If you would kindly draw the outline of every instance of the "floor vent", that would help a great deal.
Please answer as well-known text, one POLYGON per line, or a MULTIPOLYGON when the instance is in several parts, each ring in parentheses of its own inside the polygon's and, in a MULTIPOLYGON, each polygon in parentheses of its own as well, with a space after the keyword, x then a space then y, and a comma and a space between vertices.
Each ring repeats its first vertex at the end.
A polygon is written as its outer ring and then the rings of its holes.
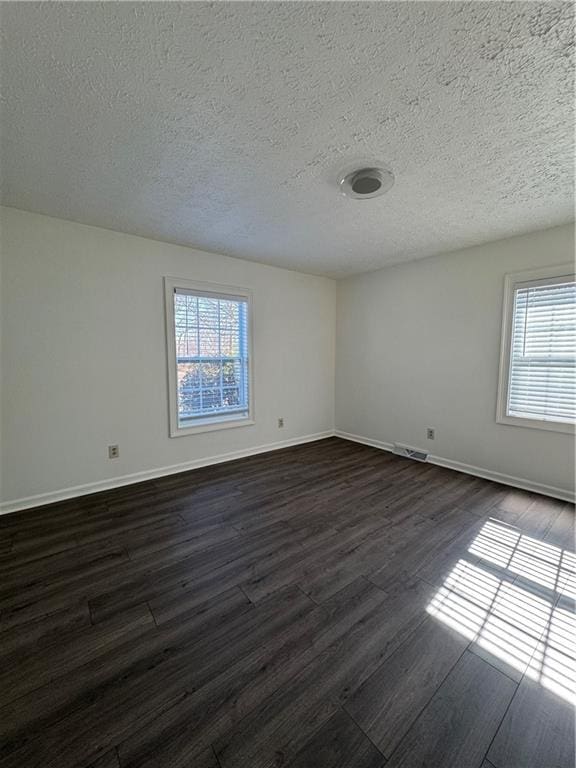
POLYGON ((401 456, 415 460, 423 462, 428 461, 429 453, 425 451, 407 446, 395 443, 394 446, 394 453, 401 456))

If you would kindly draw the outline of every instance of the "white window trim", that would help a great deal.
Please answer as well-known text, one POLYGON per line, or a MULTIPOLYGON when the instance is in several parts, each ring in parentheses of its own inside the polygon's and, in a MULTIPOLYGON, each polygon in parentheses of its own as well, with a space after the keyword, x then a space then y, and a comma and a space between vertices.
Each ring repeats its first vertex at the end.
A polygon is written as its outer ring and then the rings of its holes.
POLYGON ((575 433, 575 425, 570 423, 510 416, 507 412, 508 393, 510 370, 511 338, 514 307, 514 290, 521 284, 554 279, 565 276, 574 278, 574 264, 569 263, 508 274, 505 275, 503 305, 501 346, 496 419, 497 423, 521 427, 573 434, 575 433))
POLYGON ((166 276, 164 280, 167 351, 169 420, 169 437, 177 437, 231 428, 249 426, 255 424, 254 409, 253 344, 253 307, 252 292, 248 289, 205 282, 200 282, 166 276), (210 416, 199 419, 189 426, 180 426, 178 416, 177 374, 174 311, 174 289, 180 289, 227 297, 241 298, 247 302, 248 308, 248 386, 249 392, 248 415, 239 418, 236 414, 229 415, 210 416))

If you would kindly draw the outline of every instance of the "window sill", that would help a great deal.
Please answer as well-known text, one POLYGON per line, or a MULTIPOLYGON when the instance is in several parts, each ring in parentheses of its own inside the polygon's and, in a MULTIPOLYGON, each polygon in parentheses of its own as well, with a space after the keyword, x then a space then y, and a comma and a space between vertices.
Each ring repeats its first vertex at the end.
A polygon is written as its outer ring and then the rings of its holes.
POLYGON ((196 421, 188 426, 185 425, 181 426, 171 427, 170 433, 170 437, 183 437, 189 435, 240 427, 254 425, 255 423, 254 419, 249 416, 240 418, 236 415, 232 416, 225 416, 196 421))
POLYGON ((544 431, 550 431, 569 434, 575 434, 575 427, 574 423, 549 421, 512 416, 504 415, 499 415, 496 420, 499 424, 509 425, 518 427, 536 429, 544 431))

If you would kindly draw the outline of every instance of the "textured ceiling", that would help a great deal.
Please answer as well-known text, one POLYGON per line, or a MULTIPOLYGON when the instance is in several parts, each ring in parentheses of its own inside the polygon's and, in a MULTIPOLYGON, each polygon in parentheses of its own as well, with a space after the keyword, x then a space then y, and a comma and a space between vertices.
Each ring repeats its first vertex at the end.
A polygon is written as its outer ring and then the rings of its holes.
POLYGON ((573 9, 571 3, 469 2, 55 3, 2 3, 2 192, 4 204, 69 219, 304 271, 339 276, 566 222, 573 215, 573 9), (335 183, 339 171, 358 161, 375 158, 393 167, 397 183, 387 195, 366 202, 341 197, 335 183))

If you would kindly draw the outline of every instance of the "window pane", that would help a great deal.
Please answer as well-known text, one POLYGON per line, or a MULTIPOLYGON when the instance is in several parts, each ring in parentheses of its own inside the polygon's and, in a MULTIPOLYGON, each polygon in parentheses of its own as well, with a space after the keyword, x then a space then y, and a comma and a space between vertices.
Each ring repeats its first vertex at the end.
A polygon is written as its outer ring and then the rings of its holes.
POLYGON ((219 361, 214 362, 205 362, 201 364, 201 386, 204 388, 211 388, 218 387, 220 383, 220 374, 221 366, 219 361))
POLYGON ((203 357, 212 357, 216 358, 220 356, 219 343, 219 335, 218 328, 201 327, 200 332, 200 355, 203 357))
POLYGON ((200 407, 199 368, 198 364, 182 364, 181 362, 178 366, 178 376, 179 416, 184 417, 193 415, 200 407))
POLYGON ((248 415, 249 391, 248 372, 247 301, 180 293, 176 292, 174 296, 174 310, 178 380, 178 412, 180 422, 190 423, 194 419, 235 413, 241 415, 248 415))
POLYGON ((227 407, 238 406, 240 403, 240 394, 238 388, 228 388, 223 390, 223 405, 227 407))
POLYGON ((224 356, 237 356, 240 352, 240 338, 239 329, 237 328, 233 330, 223 329, 220 334, 221 344, 221 354, 224 356))
POLYGON ((224 329, 234 329, 238 327, 239 317, 239 303, 235 301, 227 301, 221 300, 220 304, 221 312, 221 327, 224 329))
POLYGON ((197 313, 197 301, 196 297, 184 295, 175 295, 175 322, 176 344, 176 353, 178 357, 191 357, 198 354, 197 313))
POLYGON ((514 293, 514 312, 512 325, 511 358, 507 414, 513 416, 551 421, 572 422, 576 416, 576 282, 561 282, 516 289, 514 293))
POLYGON ((223 386, 228 386, 239 385, 241 381, 241 365, 240 361, 228 360, 223 363, 222 370, 223 386))
POLYGON ((200 326, 206 328, 217 327, 218 321, 218 310, 219 300, 205 297, 198 297, 199 321, 200 326))
POLYGON ((178 363, 178 383, 180 388, 186 389, 199 388, 200 384, 200 367, 199 363, 178 363))
POLYGON ((207 388, 202 388, 202 408, 206 411, 213 411, 216 409, 220 409, 222 404, 221 399, 221 391, 216 388, 211 389, 207 388))

